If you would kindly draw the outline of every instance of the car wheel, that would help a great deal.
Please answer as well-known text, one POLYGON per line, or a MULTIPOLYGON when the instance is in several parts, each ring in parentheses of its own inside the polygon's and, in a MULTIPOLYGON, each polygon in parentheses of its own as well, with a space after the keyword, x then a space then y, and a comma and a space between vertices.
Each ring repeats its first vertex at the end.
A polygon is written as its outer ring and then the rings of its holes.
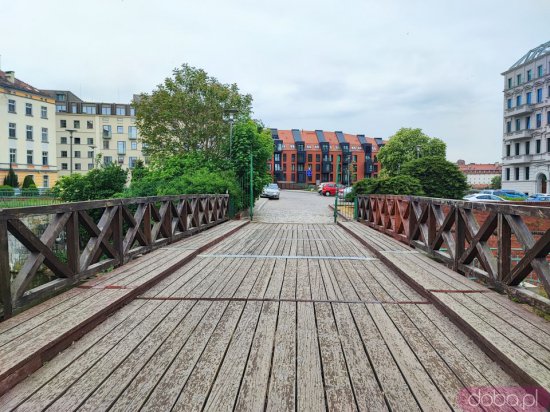
POLYGON ((326 191, 328 192, 325 192, 325 196, 329 197, 330 196, 330 192, 326 191))

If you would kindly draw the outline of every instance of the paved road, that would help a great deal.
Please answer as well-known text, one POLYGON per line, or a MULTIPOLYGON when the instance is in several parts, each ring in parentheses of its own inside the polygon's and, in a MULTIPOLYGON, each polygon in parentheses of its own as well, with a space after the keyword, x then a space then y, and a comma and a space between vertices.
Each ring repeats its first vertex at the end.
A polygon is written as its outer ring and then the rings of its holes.
POLYGON ((257 202, 255 210, 254 220, 259 222, 272 223, 333 223, 333 211, 329 209, 329 205, 334 204, 334 197, 322 197, 318 193, 314 192, 283 190, 279 200, 262 199, 257 202))

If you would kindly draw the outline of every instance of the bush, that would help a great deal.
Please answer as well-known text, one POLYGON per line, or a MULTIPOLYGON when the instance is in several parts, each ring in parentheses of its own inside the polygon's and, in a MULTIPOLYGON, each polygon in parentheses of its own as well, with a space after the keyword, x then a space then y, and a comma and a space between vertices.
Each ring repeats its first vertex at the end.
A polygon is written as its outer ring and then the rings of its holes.
POLYGON ((406 163, 401 169, 401 173, 411 176, 419 180, 426 196, 440 198, 461 199, 469 188, 465 176, 460 170, 457 165, 446 160, 438 156, 432 156, 428 157, 422 157, 406 163))
MULTIPOLYGON (((23 187, 21 191, 21 196, 28 197, 35 197, 39 196, 39 192, 36 186, 33 181, 27 186, 23 186, 23 187)), ((32 181, 32 175, 31 178, 30 180, 32 181)))
POLYGON ((25 177, 22 185, 22 189, 32 188, 32 187, 36 188, 36 185, 33 179, 33 177, 32 175, 28 175, 26 176, 25 177))
POLYGON ((360 180, 354 185, 351 193, 346 196, 346 201, 352 201, 357 195, 366 194, 379 194, 402 195, 423 195, 424 193, 420 181, 413 177, 405 175, 399 175, 388 178, 373 178, 360 180))
POLYGON ((8 185, 0 185, 0 197, 13 197, 15 191, 13 187, 8 185))
POLYGON ((19 186, 18 178, 16 174, 10 164, 10 167, 8 173, 4 179, 3 184, 5 186, 9 186, 13 188, 18 188, 19 186))

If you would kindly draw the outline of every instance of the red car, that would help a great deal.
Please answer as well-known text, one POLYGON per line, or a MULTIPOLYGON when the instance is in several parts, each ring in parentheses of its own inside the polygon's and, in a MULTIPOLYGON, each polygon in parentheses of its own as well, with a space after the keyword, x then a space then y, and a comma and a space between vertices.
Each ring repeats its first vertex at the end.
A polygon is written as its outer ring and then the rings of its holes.
POLYGON ((321 191, 320 194, 326 196, 335 196, 337 192, 337 185, 334 183, 325 183, 323 186, 321 191))

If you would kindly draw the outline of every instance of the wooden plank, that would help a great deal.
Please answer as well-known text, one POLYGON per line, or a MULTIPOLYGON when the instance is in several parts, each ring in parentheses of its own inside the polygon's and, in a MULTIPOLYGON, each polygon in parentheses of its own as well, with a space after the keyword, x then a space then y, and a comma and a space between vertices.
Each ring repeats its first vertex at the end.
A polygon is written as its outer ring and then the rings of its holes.
POLYGON ((343 351, 349 371, 349 374, 359 411, 381 411, 388 410, 382 391, 377 381, 377 377, 369 360, 369 355, 365 352, 361 338, 358 332, 348 304, 332 304, 333 309, 339 336, 343 351))
POLYGON ((314 308, 313 303, 297 303, 297 362, 296 366, 297 388, 297 410, 326 410, 326 404, 321 367, 321 363, 314 308))
MULTIPOLYGON (((149 391, 154 387, 148 398, 139 399, 137 396, 133 398, 132 404, 136 404, 140 401, 144 404, 139 407, 145 410, 168 410, 172 408, 204 349, 211 338, 215 339, 213 332, 221 321, 222 315, 224 316, 223 324, 227 324, 227 317, 234 313, 234 306, 231 311, 227 312, 228 302, 213 302, 209 309, 177 355, 156 385, 152 384, 145 385, 149 391)), ((113 409, 118 410, 127 410, 125 406, 126 402, 119 401, 115 404, 113 409)), ((125 399, 134 395, 130 393, 125 399)), ((148 379, 147 375, 142 378, 148 379)))
POLYGON ((283 260, 276 259, 270 282, 268 286, 265 294, 265 298, 272 299, 277 299, 280 297, 281 289, 283 282, 284 275, 287 261, 283 260))
POLYGON ((266 407, 266 411, 270 412, 289 411, 294 411, 296 407, 295 399, 296 395, 296 304, 288 302, 280 302, 279 314, 274 346, 274 350, 267 402, 266 407))
POLYGON ((233 411, 247 362, 262 306, 262 302, 247 302, 242 315, 232 337, 222 362, 219 366, 219 371, 217 364, 213 361, 213 369, 217 370, 215 380, 212 385, 204 410, 220 411, 224 410, 233 411))
POLYGON ((275 266, 277 259, 264 259, 262 268, 258 276, 257 280, 249 294, 249 298, 263 298, 271 281, 271 277, 272 277, 275 266))
POLYGON ((340 340, 333 315, 331 305, 327 303, 315 303, 315 310, 318 328, 318 335, 322 366, 327 406, 329 410, 357 410, 357 406, 347 368, 346 360, 342 351, 340 340))
POLYGON ((276 327, 278 314, 279 304, 275 302, 264 302, 262 306, 261 312, 257 327, 252 344, 242 382, 234 410, 239 411, 255 411, 262 410, 266 402, 267 393, 276 327))
POLYGON ((382 305, 372 304, 366 304, 367 308, 396 361, 401 368, 402 373, 405 377, 421 408, 441 411, 450 409, 448 404, 426 372, 417 358, 385 311, 382 305))
MULTIPOLYGON (((197 302, 181 320, 177 326, 154 354, 141 369, 133 368, 130 374, 122 377, 127 385, 121 394, 113 393, 109 393, 108 396, 104 395, 101 399, 101 410, 111 408, 111 410, 138 410, 175 358, 207 311, 210 306, 210 302, 197 302)), ((108 388, 107 381, 112 380, 112 376, 102 385, 108 388)), ((93 396, 98 398, 98 392, 96 391, 93 396)), ((89 399, 86 404, 90 403, 89 399)))

